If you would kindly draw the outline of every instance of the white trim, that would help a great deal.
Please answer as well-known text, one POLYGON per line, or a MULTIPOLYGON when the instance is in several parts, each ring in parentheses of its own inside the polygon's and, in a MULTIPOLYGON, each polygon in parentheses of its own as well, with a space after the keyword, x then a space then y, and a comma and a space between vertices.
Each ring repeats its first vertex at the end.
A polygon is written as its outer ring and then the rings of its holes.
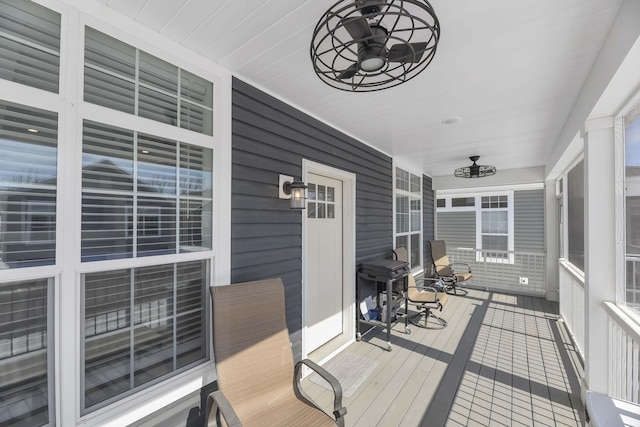
MULTIPOLYGON (((309 179, 308 174, 312 173, 343 181, 343 263, 342 267, 343 275, 343 334, 346 338, 347 344, 355 342, 356 289, 356 174, 308 160, 302 159, 302 175, 305 182, 309 179)), ((310 261, 307 256, 307 217, 303 213, 302 224, 303 243, 302 258, 302 301, 303 305, 302 316, 302 358, 306 358, 309 354, 306 337, 307 329, 306 319, 307 291, 307 265, 310 261)), ((332 353, 336 354, 338 349, 332 353)))
POLYGON ((424 197, 423 178, 422 173, 405 167, 394 159, 392 171, 393 198, 392 202, 393 214, 392 226, 393 232, 393 247, 395 250, 398 237, 407 237, 408 251, 409 262, 411 260, 414 249, 411 245, 411 237, 416 234, 420 234, 419 253, 420 264, 417 266, 412 266, 411 270, 414 275, 424 271, 424 223, 423 219, 424 215, 424 197), (409 231, 401 232, 397 232, 397 205, 396 201, 398 195, 408 197, 408 221, 409 231), (420 200, 420 231, 411 231, 411 200, 420 200), (409 190, 397 189, 397 168, 409 174, 409 190), (411 192, 411 175, 418 176, 420 184, 420 188, 419 193, 411 192))
MULTIPOLYGON (((230 220, 231 216, 231 73, 213 62, 142 26, 97 1, 75 0, 34 0, 39 4, 61 14, 59 94, 0 79, 0 92, 3 100, 58 113, 58 132, 56 214, 56 265, 19 269, 0 270, 1 281, 23 280, 33 278, 53 277, 50 352, 54 362, 49 374, 52 398, 49 406, 52 422, 56 425, 94 424, 105 425, 128 425, 215 380, 215 371, 210 361, 81 417, 80 398, 84 392, 81 387, 80 352, 82 348, 82 301, 79 283, 82 273, 163 263, 171 264, 195 259, 211 259, 208 275, 212 284, 229 283, 231 258, 230 220), (83 118, 213 149, 213 203, 211 223, 213 248, 208 251, 124 260, 81 263, 81 182, 79 178, 82 168, 82 122, 83 118), (213 137, 83 102, 84 58, 84 30, 86 25, 213 82, 213 137)), ((205 302, 208 320, 210 326, 210 302, 205 302)), ((212 355, 211 340, 207 333, 208 352, 212 355)))
POLYGON ((621 304, 625 303, 626 299, 626 222, 626 199, 625 188, 626 182, 625 175, 625 152, 624 129, 624 114, 620 114, 615 118, 614 137, 614 169, 615 173, 614 190, 615 245, 615 272, 616 294, 616 303, 621 304))
POLYGON ((487 187, 486 189, 470 188, 462 188, 450 189, 436 190, 436 198, 444 198, 448 196, 461 195, 468 194, 473 196, 480 195, 494 195, 497 193, 503 193, 509 191, 516 192, 514 191, 536 190, 544 188, 544 182, 537 183, 533 183, 512 185, 495 186, 487 187))

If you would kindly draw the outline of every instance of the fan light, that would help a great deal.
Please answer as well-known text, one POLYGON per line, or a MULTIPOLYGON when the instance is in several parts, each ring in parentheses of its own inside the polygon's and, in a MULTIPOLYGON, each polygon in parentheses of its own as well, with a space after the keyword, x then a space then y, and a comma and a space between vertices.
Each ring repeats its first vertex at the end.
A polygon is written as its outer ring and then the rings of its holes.
POLYGON ((321 18, 315 28, 310 48, 310 52, 314 70, 321 80, 333 87, 341 90, 358 92, 379 90, 395 86, 410 80, 425 69, 434 57, 440 35, 440 25, 433 8, 427 0, 339 0, 321 18))
POLYGON ((479 160, 480 156, 472 156, 468 158, 474 163, 471 166, 463 167, 456 169, 454 173, 454 177, 467 178, 474 178, 485 177, 495 175, 497 169, 493 166, 487 165, 477 165, 475 161, 479 160))

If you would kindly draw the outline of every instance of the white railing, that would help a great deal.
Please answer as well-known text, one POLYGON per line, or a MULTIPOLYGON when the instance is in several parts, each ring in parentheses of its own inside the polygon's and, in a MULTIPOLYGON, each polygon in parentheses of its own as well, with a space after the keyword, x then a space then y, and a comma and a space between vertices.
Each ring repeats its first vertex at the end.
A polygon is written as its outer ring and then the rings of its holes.
POLYGON ((640 325, 622 308, 613 303, 605 302, 605 306, 609 315, 609 336, 608 341, 609 357, 608 372, 609 384, 609 395, 615 398, 640 403, 639 389, 640 383, 640 325))
POLYGON ((447 253, 451 263, 464 263, 469 264, 473 277, 473 285, 483 287, 487 289, 506 291, 511 293, 533 295, 545 295, 547 291, 546 280, 546 257, 545 253, 487 250, 468 248, 459 248, 451 249, 447 248, 447 253))
POLYGON ((576 347, 576 349, 584 361, 585 335, 585 298, 584 285, 585 281, 583 273, 575 269, 569 264, 565 262, 560 262, 559 267, 559 303, 560 313, 571 335, 576 347))

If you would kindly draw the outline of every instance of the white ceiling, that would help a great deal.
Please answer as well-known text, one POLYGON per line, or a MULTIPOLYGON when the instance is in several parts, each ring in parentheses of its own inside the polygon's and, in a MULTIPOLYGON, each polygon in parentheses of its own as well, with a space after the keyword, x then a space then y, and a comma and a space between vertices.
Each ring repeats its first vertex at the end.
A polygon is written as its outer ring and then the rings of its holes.
POLYGON ((441 39, 434 59, 424 72, 405 84, 378 92, 352 93, 333 89, 321 81, 314 73, 309 55, 309 47, 315 24, 335 0, 100 0, 105 4, 223 66, 240 78, 260 87, 301 109, 396 158, 400 163, 433 176, 450 175, 456 167, 469 165, 469 155, 481 155, 480 163, 495 165, 498 170, 544 166, 576 100, 617 13, 622 0, 431 0, 441 25, 441 39), (446 125, 441 121, 453 117, 462 118, 458 124, 446 125))

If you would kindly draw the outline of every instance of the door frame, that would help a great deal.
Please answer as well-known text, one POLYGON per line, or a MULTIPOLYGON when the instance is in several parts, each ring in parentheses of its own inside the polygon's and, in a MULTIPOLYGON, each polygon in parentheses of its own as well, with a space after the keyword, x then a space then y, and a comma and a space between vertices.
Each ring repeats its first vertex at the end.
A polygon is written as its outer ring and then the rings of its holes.
MULTIPOLYGON (((302 159, 302 172, 304 183, 309 181, 308 174, 312 173, 342 181, 343 185, 342 193, 343 239, 343 322, 340 344, 333 348, 319 360, 314 360, 320 364, 329 359, 355 341, 355 326, 356 260, 356 174, 305 159, 302 159)), ((309 260, 307 256, 308 241, 306 211, 303 211, 302 226, 302 277, 303 281, 302 290, 302 357, 306 358, 309 354, 307 347, 307 286, 308 282, 307 273, 307 264, 309 260)))

